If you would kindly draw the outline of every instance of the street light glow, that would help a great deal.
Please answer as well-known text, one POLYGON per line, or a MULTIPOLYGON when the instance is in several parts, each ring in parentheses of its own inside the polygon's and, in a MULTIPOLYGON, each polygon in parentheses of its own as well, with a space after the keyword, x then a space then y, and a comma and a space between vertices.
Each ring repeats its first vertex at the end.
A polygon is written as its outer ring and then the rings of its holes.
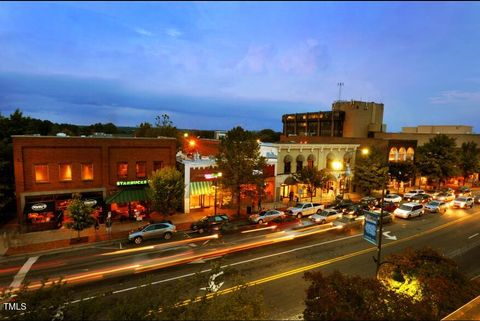
POLYGON ((332 161, 332 166, 334 170, 341 170, 343 167, 342 163, 338 161, 334 161, 333 163, 332 161))
POLYGON ((361 151, 362 155, 368 155, 369 153, 369 149, 367 148, 363 148, 361 151))
POLYGON ((193 147, 197 144, 196 143, 194 140, 190 140, 189 142, 189 146, 192 147, 193 147))

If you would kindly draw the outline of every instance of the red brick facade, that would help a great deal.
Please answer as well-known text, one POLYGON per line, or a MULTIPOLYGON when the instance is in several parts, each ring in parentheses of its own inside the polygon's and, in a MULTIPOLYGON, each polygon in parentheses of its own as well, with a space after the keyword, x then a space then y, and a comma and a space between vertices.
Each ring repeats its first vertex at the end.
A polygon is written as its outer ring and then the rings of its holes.
POLYGON ((175 166, 176 162, 176 139, 170 138, 121 138, 101 137, 97 138, 85 137, 57 137, 35 136, 13 136, 15 177, 17 201, 17 211, 21 222, 26 196, 37 196, 47 194, 98 191, 102 191, 104 197, 108 196, 111 192, 117 189, 116 182, 120 180, 137 180, 136 173, 136 162, 145 162, 147 175, 154 169, 154 162, 161 162, 162 167, 175 166), (36 182, 34 165, 48 165, 48 182, 36 182), (60 169, 60 164, 71 164, 71 181, 61 181, 59 177, 60 169), (81 173, 81 164, 93 164, 93 180, 82 180, 81 173), (119 179, 117 175, 117 165, 120 161, 128 163, 128 173, 126 178, 119 179))

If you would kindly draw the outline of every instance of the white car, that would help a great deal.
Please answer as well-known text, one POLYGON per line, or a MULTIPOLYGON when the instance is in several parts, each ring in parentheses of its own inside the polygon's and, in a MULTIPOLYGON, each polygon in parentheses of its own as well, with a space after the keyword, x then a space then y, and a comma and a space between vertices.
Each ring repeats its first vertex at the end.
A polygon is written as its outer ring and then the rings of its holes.
POLYGON ((406 193, 405 193, 403 198, 408 201, 414 196, 418 194, 424 194, 425 192, 424 190, 420 189, 415 189, 417 190, 412 190, 406 193))
POLYGON ((325 224, 325 223, 334 221, 338 218, 341 218, 343 213, 342 214, 341 210, 335 209, 326 209, 318 213, 317 213, 311 216, 310 219, 311 220, 315 223, 325 224))
POLYGON ((395 210, 393 214, 397 217, 405 218, 409 218, 417 216, 421 216, 424 212, 424 208, 422 204, 414 203, 405 203, 401 205, 396 209, 395 210))
POLYGON ((402 197, 400 195, 394 194, 388 194, 384 197, 384 201, 387 202, 398 203, 402 201, 402 197))
POLYGON ((458 197, 460 198, 456 198, 453 202, 453 207, 456 208, 468 208, 466 207, 472 208, 474 203, 474 198, 472 197, 458 197))
POLYGON ((275 210, 266 210, 268 211, 263 211, 258 214, 254 214, 249 217, 252 222, 260 224, 273 220, 273 219, 285 216, 285 214, 283 211, 275 210))

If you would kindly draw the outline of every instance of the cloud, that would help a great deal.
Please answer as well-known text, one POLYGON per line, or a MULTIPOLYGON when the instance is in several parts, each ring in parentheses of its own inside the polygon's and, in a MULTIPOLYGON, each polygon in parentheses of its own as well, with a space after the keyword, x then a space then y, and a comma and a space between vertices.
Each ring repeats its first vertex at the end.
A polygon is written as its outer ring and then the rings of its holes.
POLYGON ((150 37, 155 35, 151 32, 142 28, 134 28, 135 32, 136 32, 141 35, 150 37))
POLYGON ((183 35, 184 34, 180 31, 174 28, 170 28, 166 29, 165 33, 169 36, 175 38, 177 38, 183 35))
POLYGON ((449 91, 445 91, 441 92, 439 96, 429 98, 430 102, 434 104, 441 104, 460 103, 464 102, 471 103, 480 103, 480 92, 469 92, 454 90, 449 91))
POLYGON ((329 59, 326 45, 321 45, 319 41, 315 39, 310 38, 296 46, 294 46, 279 56, 279 64, 281 69, 286 72, 303 75, 310 75, 319 70, 324 70, 328 67, 329 59))
POLYGON ((250 45, 245 55, 237 64, 235 68, 238 70, 243 71, 257 73, 263 72, 266 68, 266 65, 273 53, 273 49, 271 45, 250 45))

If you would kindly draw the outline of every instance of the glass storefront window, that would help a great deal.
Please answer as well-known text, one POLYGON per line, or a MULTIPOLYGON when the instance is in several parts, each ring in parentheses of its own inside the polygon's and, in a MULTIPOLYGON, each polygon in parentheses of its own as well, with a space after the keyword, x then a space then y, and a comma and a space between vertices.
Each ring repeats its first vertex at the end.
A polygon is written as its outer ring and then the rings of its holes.
POLYGON ((146 176, 146 162, 142 161, 144 162, 136 162, 136 177, 139 178, 145 178, 146 176))
POLYGON ((128 176, 128 163, 126 162, 121 162, 117 164, 117 177, 120 179, 126 179, 128 176))
POLYGON ((40 165, 36 165, 34 166, 35 178, 35 182, 40 183, 48 182, 49 180, 49 178, 48 165, 44 164, 40 165))
POLYGON ((72 165, 70 164, 60 164, 59 167, 59 180, 62 181, 71 181, 72 179, 72 165))
POLYGON ((91 163, 83 163, 85 164, 81 164, 81 174, 82 180, 93 180, 94 176, 93 175, 93 164, 91 163))

